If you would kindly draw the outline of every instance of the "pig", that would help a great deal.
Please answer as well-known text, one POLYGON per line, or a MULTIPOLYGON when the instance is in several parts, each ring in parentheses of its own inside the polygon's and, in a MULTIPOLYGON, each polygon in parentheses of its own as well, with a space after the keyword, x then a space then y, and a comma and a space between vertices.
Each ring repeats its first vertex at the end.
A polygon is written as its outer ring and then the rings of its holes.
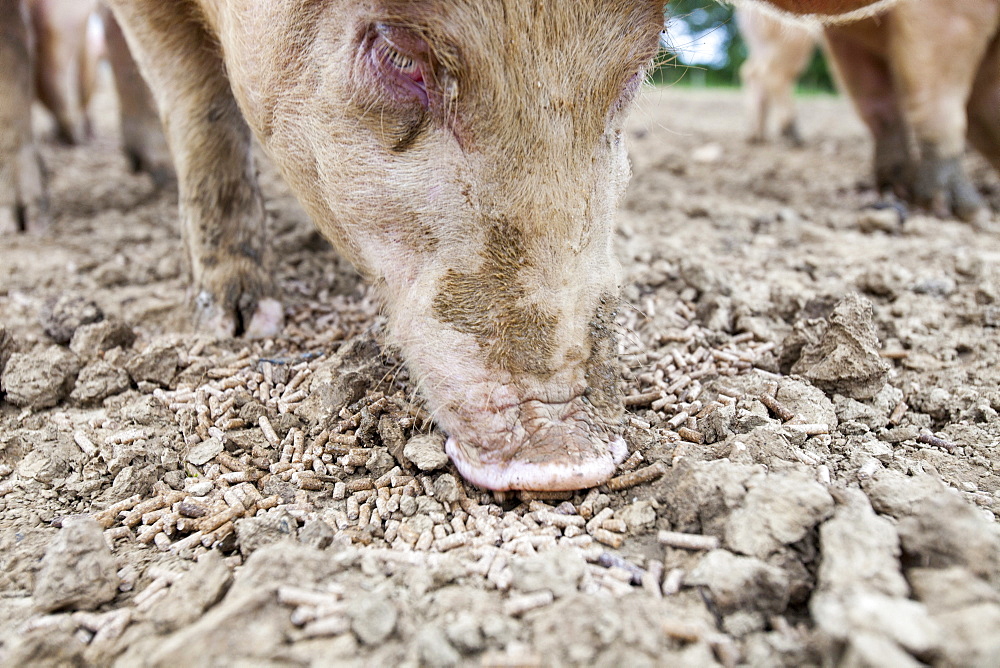
POLYGON ((91 137, 92 131, 88 108, 95 87, 99 62, 106 58, 110 64, 119 101, 122 147, 134 171, 149 173, 158 186, 165 187, 172 183, 174 177, 168 149, 154 101, 129 51, 120 28, 109 10, 95 0, 28 0, 36 44, 36 96, 52 113, 56 122, 57 138, 66 144, 78 144, 91 137))
POLYGON ((989 220, 988 208, 960 165, 967 139, 995 168, 1000 169, 1000 0, 922 0, 918 2, 900 2, 879 15, 857 21, 826 26, 825 37, 843 87, 849 92, 859 113, 874 137, 874 171, 878 188, 890 190, 943 217, 952 216, 982 224, 989 220))
POLYGON ((92 27, 91 18, 97 9, 97 0, 27 0, 35 42, 35 87, 37 98, 51 113, 55 121, 57 140, 67 144, 80 144, 91 136, 92 130, 87 108, 95 85, 97 64, 102 55, 103 43, 92 27))
POLYGON ((166 138, 161 125, 155 101, 130 52, 120 27, 109 9, 102 5, 99 10, 107 58, 113 73, 120 110, 119 118, 123 150, 134 172, 148 173, 155 185, 162 190, 169 190, 174 184, 176 179, 166 138))
POLYGON ((44 173, 31 133, 31 102, 36 97, 53 115, 58 140, 71 145, 85 141, 92 132, 87 109, 95 84, 99 61, 106 56, 111 64, 120 101, 123 147, 135 171, 148 171, 157 187, 168 188, 174 179, 171 160, 154 101, 110 12, 99 10, 97 0, 0 0, 0 191, 0 233, 22 230, 41 231, 48 225, 48 209, 44 173), (103 12, 103 21, 97 19, 97 11, 103 12))
POLYGON ((784 20, 774 13, 752 6, 741 6, 735 13, 736 22, 747 46, 748 57, 739 70, 745 93, 750 120, 749 140, 753 143, 765 143, 779 137, 793 145, 800 146, 803 142, 797 123, 793 95, 795 82, 805 69, 820 38, 819 30, 811 26, 784 20))
MULTIPOLYGON (((393 335, 437 422, 448 435, 446 450, 460 474, 475 485, 496 490, 573 490, 604 483, 625 454, 614 330, 620 270, 612 252, 613 217, 629 175, 622 125, 658 44, 663 18, 662 0, 352 0, 252 2, 248 0, 110 0, 111 7, 156 100, 177 171, 180 215, 200 326, 219 335, 272 335, 282 326, 282 307, 274 297, 264 210, 251 149, 252 136, 260 141, 321 230, 380 292, 393 335)), ((869 0, 779 0, 785 7, 843 12, 868 4, 869 0)))
POLYGON ((31 134, 31 106, 34 97, 32 59, 33 42, 27 8, 17 0, 0 0, 0 235, 26 229, 37 231, 45 228, 48 218, 48 206, 41 163, 31 134))

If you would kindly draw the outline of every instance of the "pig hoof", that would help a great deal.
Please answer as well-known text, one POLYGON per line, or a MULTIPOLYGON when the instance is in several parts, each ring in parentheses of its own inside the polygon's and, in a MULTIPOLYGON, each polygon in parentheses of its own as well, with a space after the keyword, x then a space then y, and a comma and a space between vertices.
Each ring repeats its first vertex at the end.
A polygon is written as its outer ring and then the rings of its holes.
POLYGON ((618 463, 622 461, 627 453, 627 447, 622 437, 614 437, 609 444, 597 444, 588 440, 577 447, 566 445, 561 448, 533 448, 530 444, 511 459, 497 460, 482 456, 478 448, 462 446, 455 437, 448 437, 445 446, 446 452, 464 479, 480 487, 497 491, 517 490, 536 491, 569 491, 593 487, 604 482, 612 476, 618 463))
POLYGON ((0 234, 11 234, 20 231, 20 224, 18 215, 15 207, 4 206, 0 206, 0 234))
POLYGON ((283 309, 280 303, 274 299, 266 298, 253 302, 245 295, 240 304, 229 307, 218 302, 209 291, 201 291, 195 301, 196 317, 198 328, 221 338, 229 338, 241 335, 251 338, 262 338, 275 335, 283 328, 283 309))
POLYGON ((49 217, 42 206, 19 206, 0 206, 0 234, 9 234, 24 232, 38 234, 46 230, 49 225, 49 217))
POLYGON ((922 205, 929 209, 933 214, 943 218, 954 216, 966 222, 977 223, 986 213, 986 204, 974 186, 967 178, 957 157, 950 159, 929 159, 918 167, 914 185, 915 199, 922 205))
POLYGON ((275 299, 260 299, 245 329, 244 335, 248 338, 264 338, 273 336, 280 332, 284 323, 283 305, 275 299))
POLYGON ((154 155, 149 155, 141 149, 126 148, 125 153, 133 173, 144 173, 148 174, 157 190, 167 190, 175 188, 177 183, 176 174, 169 159, 154 155))
POLYGON ((49 228, 48 201, 45 184, 46 180, 42 162, 32 144, 22 147, 18 153, 0 155, 0 162, 10 161, 6 176, 11 177, 0 183, 0 233, 15 233, 19 232, 40 233, 49 228))

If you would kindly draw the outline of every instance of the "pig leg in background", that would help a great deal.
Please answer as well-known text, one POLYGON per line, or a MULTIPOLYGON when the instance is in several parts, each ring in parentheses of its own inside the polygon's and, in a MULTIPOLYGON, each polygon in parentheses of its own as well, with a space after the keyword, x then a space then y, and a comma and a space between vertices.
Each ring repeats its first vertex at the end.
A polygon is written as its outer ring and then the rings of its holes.
POLYGON ((20 230, 39 231, 47 225, 47 207, 42 166, 34 145, 31 128, 31 105, 34 97, 32 81, 32 57, 27 14, 19 0, 0 0, 0 233, 16 232, 20 230))
POLYGON ((900 106, 917 143, 918 158, 912 184, 914 201, 941 216, 952 214, 966 221, 981 221, 987 214, 985 203, 967 177, 961 165, 967 134, 967 104, 975 78, 997 25, 1000 2, 954 2, 925 7, 922 3, 902 3, 892 10, 891 20, 887 22, 889 57, 893 66, 900 106))
POLYGON ((980 67, 968 105, 969 128, 968 133, 970 142, 1000 173, 1000 34, 994 38, 980 67))
POLYGON ((35 80, 37 97, 55 118, 57 129, 57 138, 64 143, 77 144, 86 140, 90 133, 90 125, 83 103, 83 92, 80 87, 82 70, 85 66, 80 56, 86 52, 87 29, 89 19, 96 8, 96 0, 31 0, 29 4, 36 42, 35 80))
POLYGON ((95 12, 89 16, 85 29, 85 34, 78 57, 78 89, 80 93, 80 104, 83 111, 89 136, 93 134, 92 122, 89 111, 90 102, 98 86, 98 73, 101 62, 105 55, 105 43, 102 22, 95 12))
POLYGON ((768 13, 750 6, 741 6, 736 13, 737 22, 748 48, 748 57, 739 73, 745 89, 751 121, 750 141, 756 143, 767 142, 777 135, 798 147, 803 143, 797 124, 793 96, 795 82, 807 65, 816 44, 816 37, 810 30, 789 21, 783 21, 768 13))
POLYGON ((880 23, 872 19, 846 25, 827 26, 825 34, 827 47, 832 59, 840 86, 848 92, 862 121, 866 124, 874 139, 874 168, 876 185, 880 192, 888 191, 903 199, 909 199, 914 157, 908 132, 898 101, 888 61, 879 51, 879 45, 883 40, 880 23))
POLYGON ((282 306, 271 297, 274 289, 269 271, 269 247, 266 233, 265 212, 251 152, 251 136, 234 99, 214 42, 186 3, 140 2, 130 0, 111 3, 133 54, 153 90, 176 165, 182 236, 187 250, 192 275, 195 315, 199 327, 220 336, 270 336, 282 327, 282 306))
POLYGON ((108 59, 113 72, 120 107, 123 148, 134 171, 148 173, 158 187, 165 187, 176 181, 168 147, 152 95, 130 53, 123 34, 112 13, 103 6, 100 13, 103 22, 108 59))

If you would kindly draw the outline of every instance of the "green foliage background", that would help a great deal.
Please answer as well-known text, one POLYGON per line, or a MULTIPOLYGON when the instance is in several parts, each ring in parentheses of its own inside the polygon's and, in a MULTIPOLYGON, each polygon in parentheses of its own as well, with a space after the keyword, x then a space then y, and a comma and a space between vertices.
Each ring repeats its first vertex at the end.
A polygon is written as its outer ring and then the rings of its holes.
MULTIPOLYGON (((667 16, 682 20, 695 36, 710 30, 722 31, 726 62, 718 67, 702 65, 685 65, 682 60, 687 37, 667 35, 668 49, 662 50, 657 67, 652 72, 650 78, 653 83, 671 85, 714 86, 739 86, 739 68, 748 55, 746 45, 738 31, 733 15, 734 7, 714 0, 671 0, 666 9, 667 16)), ((809 92, 833 92, 836 88, 821 51, 817 49, 799 82, 798 90, 809 92)))

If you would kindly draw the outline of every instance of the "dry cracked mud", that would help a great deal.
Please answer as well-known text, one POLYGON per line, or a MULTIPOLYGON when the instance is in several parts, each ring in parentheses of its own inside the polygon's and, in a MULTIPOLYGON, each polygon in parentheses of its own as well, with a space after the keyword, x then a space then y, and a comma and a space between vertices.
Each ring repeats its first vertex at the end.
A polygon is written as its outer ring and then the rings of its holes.
MULTIPOLYGON (((998 665, 1000 649, 1000 236, 959 222, 878 207, 868 171, 869 140, 844 99, 819 97, 800 102, 806 147, 748 146, 737 92, 649 89, 629 125, 634 177, 618 221, 617 245, 625 276, 620 349, 631 455, 607 486, 573 494, 496 496, 465 485, 443 455, 443 444, 389 345, 369 290, 317 234, 266 160, 261 166, 288 325, 280 337, 262 341, 212 340, 190 329, 173 194, 157 192, 147 176, 132 174, 117 148, 113 99, 102 93, 96 140, 80 149, 42 144, 50 178, 54 228, 48 236, 7 236, 0 245, 0 626, 0 665, 836 665, 998 665)), ((972 156, 967 166, 996 211, 1000 206, 1000 179, 972 156)))

